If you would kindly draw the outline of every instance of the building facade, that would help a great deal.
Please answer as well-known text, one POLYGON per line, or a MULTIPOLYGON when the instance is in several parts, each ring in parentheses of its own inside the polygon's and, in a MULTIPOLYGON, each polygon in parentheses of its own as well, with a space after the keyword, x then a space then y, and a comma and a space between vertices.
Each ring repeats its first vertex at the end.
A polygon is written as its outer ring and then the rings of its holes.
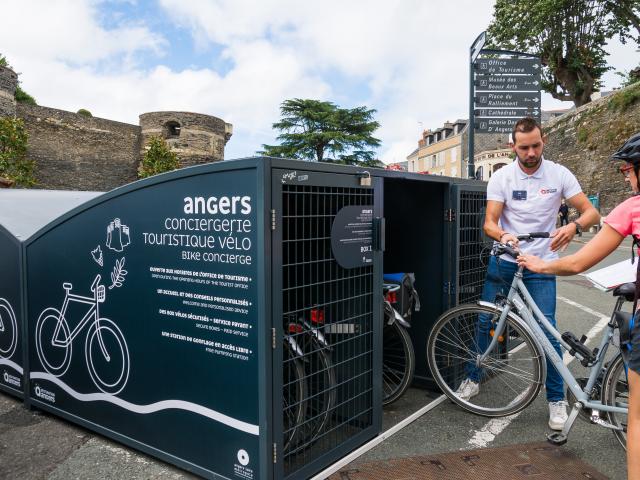
POLYGON ((460 177, 463 168, 463 152, 462 147, 463 133, 468 123, 464 120, 457 120, 453 122, 447 122, 441 127, 435 130, 426 130, 422 133, 422 137, 419 141, 417 153, 413 153, 407 158, 409 171, 413 172, 460 177))
POLYGON ((478 154, 474 155, 474 159, 476 175, 476 179, 487 181, 491 178, 492 174, 504 166, 513 162, 514 158, 513 152, 509 149, 500 149, 496 150, 491 150, 482 152, 478 154))

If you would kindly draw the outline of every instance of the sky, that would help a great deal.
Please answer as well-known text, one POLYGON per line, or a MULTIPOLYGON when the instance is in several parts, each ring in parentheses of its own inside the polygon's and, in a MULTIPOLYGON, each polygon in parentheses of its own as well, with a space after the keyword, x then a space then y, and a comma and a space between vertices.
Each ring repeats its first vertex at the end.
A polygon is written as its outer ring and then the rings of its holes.
MULTIPOLYGON (((422 129, 440 127, 444 122, 468 117, 469 46, 491 21, 494 0, 320 0, 0 0, 0 51, 20 75, 21 86, 41 105, 71 111, 86 108, 95 116, 137 125, 140 113, 167 110, 196 112, 216 116, 232 124, 235 132, 225 148, 225 159, 253 156, 265 144, 276 144, 273 123, 279 120, 280 103, 289 98, 310 98, 333 102, 344 108, 363 106, 377 110, 375 117, 382 125, 375 135, 383 142, 376 155, 386 163, 402 161, 416 148, 422 129)), ((628 71, 638 65, 640 56, 634 44, 621 45, 615 41, 611 43, 609 63, 618 71, 628 71)), ((545 93, 542 102, 543 109, 569 108, 570 102, 558 102, 545 93)), ((605 90, 618 86, 620 79, 612 71, 604 77, 605 90)))

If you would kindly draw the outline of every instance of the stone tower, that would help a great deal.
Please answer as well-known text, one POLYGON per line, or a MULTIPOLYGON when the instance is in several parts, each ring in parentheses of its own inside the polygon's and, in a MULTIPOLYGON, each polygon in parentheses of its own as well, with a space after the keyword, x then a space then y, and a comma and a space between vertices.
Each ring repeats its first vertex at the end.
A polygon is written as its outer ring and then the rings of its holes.
POLYGON ((232 133, 232 125, 219 118, 207 115, 187 112, 174 112, 169 111, 145 113, 139 116, 142 137, 141 146, 141 158, 144 153, 149 137, 154 135, 164 138, 169 145, 176 152, 182 167, 224 160, 224 148, 232 133))
POLYGON ((16 103, 14 95, 18 84, 18 76, 13 70, 7 67, 0 66, 0 117, 9 116, 13 117, 16 113, 16 103))

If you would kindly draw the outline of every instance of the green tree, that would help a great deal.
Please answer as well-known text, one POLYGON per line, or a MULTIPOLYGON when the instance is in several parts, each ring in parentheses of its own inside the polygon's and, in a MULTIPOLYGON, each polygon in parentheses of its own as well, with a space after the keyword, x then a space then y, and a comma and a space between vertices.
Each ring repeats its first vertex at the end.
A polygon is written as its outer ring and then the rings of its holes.
POLYGON ((617 33, 623 42, 635 36, 630 32, 637 22, 638 0, 520 0, 516 2, 509 0, 497 0, 494 7, 494 18, 488 29, 491 45, 499 48, 514 49, 539 55, 543 66, 542 79, 542 88, 558 100, 573 101, 577 107, 590 101, 591 94, 600 88, 602 75, 611 68, 607 65, 604 47, 609 39, 617 33))
POLYGON ((27 147, 28 135, 25 129, 24 122, 20 119, 12 117, 2 117, 0 120, 0 177, 6 178, 15 182, 17 186, 29 187, 35 184, 34 173, 35 165, 33 161, 27 158, 27 147))
POLYGON ((139 178, 144 178, 176 169, 180 167, 179 161, 175 152, 171 151, 170 147, 163 138, 156 136, 151 136, 147 145, 147 149, 144 155, 140 166, 138 170, 138 174, 139 178))
POLYGON ((284 101, 281 105, 281 120, 273 124, 273 128, 281 132, 277 138, 281 143, 275 146, 263 145, 263 150, 259 154, 286 158, 307 159, 337 163, 374 166, 376 163, 373 148, 380 146, 380 140, 372 136, 373 132, 381 125, 372 118, 376 110, 361 107, 343 109, 330 102, 297 98, 284 101))

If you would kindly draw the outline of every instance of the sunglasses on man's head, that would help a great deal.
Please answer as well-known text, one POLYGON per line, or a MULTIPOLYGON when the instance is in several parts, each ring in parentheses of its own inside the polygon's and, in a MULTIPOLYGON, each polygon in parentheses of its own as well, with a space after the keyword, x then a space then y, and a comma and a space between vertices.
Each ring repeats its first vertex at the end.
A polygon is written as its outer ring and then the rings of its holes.
POLYGON ((633 165, 622 165, 621 167, 620 165, 619 171, 623 174, 625 178, 628 178, 630 174, 631 170, 633 170, 633 165))

